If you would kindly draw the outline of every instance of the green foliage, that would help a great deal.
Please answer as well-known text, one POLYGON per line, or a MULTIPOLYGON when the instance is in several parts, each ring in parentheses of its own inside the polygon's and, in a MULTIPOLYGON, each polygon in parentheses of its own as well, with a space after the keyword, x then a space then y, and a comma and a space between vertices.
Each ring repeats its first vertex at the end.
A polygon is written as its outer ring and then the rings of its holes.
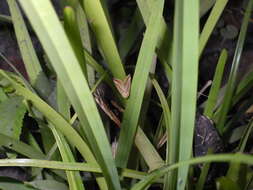
POLYGON ((240 190, 241 188, 237 185, 239 184, 237 184, 231 180, 225 177, 221 177, 223 178, 219 178, 216 183, 217 189, 220 190, 224 190, 228 189, 235 190, 240 190))
MULTIPOLYGON (((211 34, 225 7, 228 1, 229 0, 217 0, 214 5, 211 12, 201 33, 199 41, 199 54, 201 55, 211 34)), ((215 2, 211 0, 208 3, 208 0, 206 4, 211 4, 215 2)))
POLYGON ((83 47, 79 31, 78 24, 76 20, 76 13, 75 13, 73 8, 71 7, 65 7, 64 10, 64 28, 66 33, 68 37, 74 52, 85 75, 86 75, 86 69, 85 60, 83 52, 83 47))
MULTIPOLYGON (((175 6, 174 29, 174 39, 172 61, 172 65, 173 73, 171 95, 172 93, 171 102, 172 102, 171 109, 171 131, 173 138, 171 141, 173 149, 173 159, 169 162, 174 163, 180 161, 189 159, 191 157, 192 151, 193 136, 195 124, 196 101, 198 65, 199 17, 199 8, 198 3, 194 3, 194 1, 187 1, 181 0, 176 2, 175 6)), ((184 189, 187 180, 188 166, 179 168, 178 173, 172 172, 169 177, 167 184, 167 189, 169 189, 168 184, 171 189, 184 189)))
MULTIPOLYGON (((229 162, 229 168, 226 175, 215 180, 217 189, 238 189, 249 187, 252 173, 249 165, 253 165, 253 156, 243 154, 253 127, 252 120, 248 121, 245 131, 234 136, 237 130, 231 131, 232 126, 246 111, 251 106, 253 99, 245 97, 253 85, 253 76, 251 72, 240 81, 237 81, 237 74, 251 12, 253 1, 249 0, 240 31, 231 71, 227 85, 222 86, 225 65, 229 56, 227 50, 221 50, 211 88, 203 105, 204 115, 215 121, 222 138, 226 140, 224 132, 233 133, 233 142, 240 140, 233 154, 217 154, 211 152, 206 156, 192 159, 195 121, 197 106, 198 62, 213 31, 228 2, 227 0, 203 0, 199 1, 187 0, 177 0, 169 10, 174 9, 174 21, 165 22, 165 18, 167 5, 164 0, 135 0, 134 9, 117 10, 123 18, 112 18, 110 3, 105 0, 60 0, 62 15, 57 15, 49 0, 6 0, 10 9, 11 17, 0 15, 0 22, 13 23, 19 47, 28 76, 27 81, 7 58, 0 51, 0 57, 17 72, 15 74, 0 69, 0 152, 9 155, 18 155, 18 159, 0 159, 0 166, 12 166, 33 167, 29 172, 33 175, 29 182, 17 183, 5 179, 0 182, 0 189, 57 189, 67 189, 76 190, 89 189, 88 184, 97 185, 100 190, 119 190, 124 189, 141 190, 157 184, 165 190, 204 189, 212 162, 229 162), (42 65, 43 61, 38 58, 20 8, 23 10, 44 50, 47 65, 42 65), (131 75, 132 80, 129 84, 130 96, 123 100, 113 82, 126 79, 126 73, 131 75), (197 184, 189 180, 197 175, 189 170, 189 166, 204 163, 197 184), (107 116, 112 113, 121 121, 119 130, 114 129, 114 125, 107 116), (155 146, 163 134, 167 142, 166 149, 155 146), (242 102, 233 120, 228 118, 229 111, 242 102), (24 117, 32 118, 36 125, 28 127, 23 121, 24 117), (207 14, 203 29, 199 33, 199 19, 207 14), (165 75, 168 90, 160 80, 165 75), (150 117, 155 111, 156 118, 150 117), (106 97, 107 90, 111 96, 106 97), (79 172, 86 171, 85 175, 79 172), (159 124, 154 120, 160 120, 159 124)), ((235 40, 236 29, 226 25, 221 32, 224 38, 235 40)))
POLYGON ((18 6, 15 0, 7 0, 10 10, 12 19, 19 47, 25 66, 32 86, 39 92, 40 92, 43 97, 47 97, 49 95, 50 91, 50 86, 49 82, 44 73, 41 66, 32 43, 29 33, 18 6))
POLYGON ((231 106, 232 100, 233 95, 236 88, 236 82, 237 76, 240 60, 244 45, 248 26, 251 12, 253 4, 253 1, 250 0, 248 4, 247 9, 244 16, 242 25, 239 36, 235 53, 233 60, 232 66, 227 85, 226 90, 224 97, 226 97, 221 107, 221 110, 219 115, 219 119, 217 127, 222 134, 226 120, 227 115, 229 110, 231 106))
POLYGON ((26 183, 32 186, 37 189, 42 190, 46 189, 49 190, 68 190, 68 187, 63 183, 58 182, 54 180, 35 180, 31 182, 26 183))
POLYGON ((13 96, 4 101, 3 100, 0 104, 0 122, 1 134, 3 134, 18 140, 21 134, 21 132, 23 124, 23 119, 26 112, 26 108, 23 103, 23 98, 20 96, 13 96))
POLYGON ((28 186, 22 183, 15 182, 11 181, 12 182, 0 182, 0 188, 3 189, 12 189, 27 190, 35 190, 37 189, 28 186))
POLYGON ((157 45, 158 35, 156 29, 160 27, 162 16, 164 1, 160 0, 154 4, 154 11, 150 18, 144 38, 142 44, 138 58, 134 75, 131 87, 131 91, 129 99, 127 103, 123 118, 119 140, 118 151, 117 150, 116 161, 117 165, 121 167, 126 167, 130 151, 134 138, 139 118, 140 111, 145 89, 145 85, 147 81, 149 72, 151 66, 155 51, 156 43, 157 45))
POLYGON ((224 49, 221 53, 216 69, 215 75, 212 84, 212 86, 209 93, 208 98, 208 99, 205 106, 204 115, 209 116, 207 117, 212 118, 213 114, 213 113, 215 109, 216 104, 219 93, 220 87, 222 80, 224 68, 227 60, 227 51, 225 50, 224 49))

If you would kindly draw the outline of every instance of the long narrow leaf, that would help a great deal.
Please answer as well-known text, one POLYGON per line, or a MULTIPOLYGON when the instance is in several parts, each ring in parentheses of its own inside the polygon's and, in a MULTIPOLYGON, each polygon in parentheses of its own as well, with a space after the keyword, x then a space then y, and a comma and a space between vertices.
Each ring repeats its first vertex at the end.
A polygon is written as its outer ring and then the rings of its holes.
MULTIPOLYGON (((89 53, 92 53, 92 51, 90 35, 87 18, 84 12, 84 11, 81 6, 79 2, 76 9, 76 17, 79 30, 80 33, 83 46, 89 53)), ((86 64, 88 77, 89 84, 90 86, 94 85, 95 81, 95 72, 93 68, 91 66, 87 65, 86 64)))
POLYGON ((12 23, 12 20, 11 16, 7 16, 7 15, 0 14, 0 21, 3 22, 12 23))
POLYGON ((62 85, 59 80, 58 82, 57 80, 57 108, 58 110, 66 120, 70 120, 70 109, 71 105, 66 94, 62 85))
MULTIPOLYGON (((197 91, 198 61, 198 52, 199 20, 199 4, 194 0, 178 0, 175 5, 174 28, 173 61, 172 65, 173 69, 172 90, 172 131, 174 139, 170 139, 174 150, 172 163, 178 161, 186 160, 191 157, 192 151, 193 134, 195 125, 196 97, 197 91), (184 135, 187 134, 187 137, 184 135)), ((176 189, 176 181, 177 183, 177 189, 184 189, 187 180, 188 166, 179 168, 177 182, 176 179, 176 173, 172 173, 169 183, 171 189, 176 189)))
POLYGON ((201 55, 211 34, 213 30, 225 7, 228 1, 229 0, 217 0, 212 10, 200 35, 199 48, 199 55, 201 55))
MULTIPOLYGON (((62 160, 66 162, 75 162, 75 158, 71 150, 69 145, 66 140, 64 136, 58 131, 56 129, 52 124, 49 124, 51 130, 54 135, 59 150, 61 154, 62 160)), ((65 92, 62 86, 58 80, 57 83, 57 99, 58 111, 67 119, 65 120, 70 120, 70 104, 68 100, 65 92)), ((80 173, 72 171, 66 171, 67 176, 70 189, 75 189, 80 190, 84 189, 84 188, 80 174, 80 173)))
POLYGON ((19 1, 27 15, 43 46, 57 74, 58 78, 64 86, 65 91, 79 117, 82 127, 85 132, 90 145, 96 157, 96 158, 102 169, 106 180, 110 189, 120 189, 120 185, 118 175, 112 155, 110 146, 104 130, 104 127, 100 117, 95 103, 86 80, 83 74, 80 66, 73 52, 70 44, 51 4, 49 0, 38 0, 34 1, 20 0, 19 1))
POLYGON ((250 17, 250 15, 253 5, 253 1, 249 0, 246 11, 244 16, 243 21, 240 32, 236 48, 232 64, 231 73, 230 71, 229 79, 227 84, 226 91, 224 96, 225 98, 221 108, 221 111, 219 115, 219 121, 218 119, 217 129, 221 132, 222 132, 226 121, 227 114, 230 108, 232 101, 232 97, 233 97, 236 86, 237 72, 239 66, 240 60, 244 45, 245 39, 250 17))
MULTIPOLYGON (((162 107, 163 111, 163 115, 164 121, 166 128, 167 141, 166 154, 166 164, 172 164, 175 155, 172 154, 174 153, 173 140, 171 139, 175 138, 173 135, 171 128, 171 115, 169 106, 167 101, 158 83, 155 79, 152 79, 152 82, 154 86, 160 100, 162 107)), ((166 174, 165 179, 164 189, 166 189, 169 187, 170 177, 171 176, 167 175, 166 174)))
POLYGON ((132 83, 130 96, 128 101, 126 107, 123 118, 119 140, 118 148, 116 157, 116 161, 117 165, 124 168, 127 164, 128 158, 134 139, 137 127, 138 122, 145 89, 147 81, 150 68, 152 64, 154 53, 158 38, 157 30, 160 26, 164 1, 162 0, 157 0, 153 10, 153 12, 148 25, 143 41, 140 52, 138 58, 136 67, 132 83))
POLYGON ((23 101, 23 97, 19 96, 13 96, 0 103, 0 124, 1 134, 4 134, 13 138, 18 139, 20 138, 21 132, 23 125, 23 119, 27 110, 26 109, 26 108, 22 101, 23 101))
POLYGON ((64 28, 70 42, 74 52, 84 73, 85 75, 87 74, 86 71, 87 71, 86 66, 85 60, 83 52, 83 47, 80 34, 79 31, 78 25, 76 19, 76 14, 73 8, 68 6, 64 8, 64 28))
POLYGON ((16 2, 16 0, 7 0, 10 10, 14 27, 19 47, 25 66, 27 72, 29 77, 29 79, 33 87, 45 97, 49 96, 50 90, 50 86, 49 82, 44 73, 40 64, 39 60, 37 56, 34 48, 32 42, 21 13, 16 2))
MULTIPOLYGON (((101 169, 97 166, 93 164, 83 163, 72 163, 68 162, 52 161, 36 159, 0 159, 0 167, 10 166, 14 166, 14 167, 18 166, 31 167, 45 168, 61 170, 72 171, 83 171, 97 173, 102 173, 101 169)), ((144 179, 148 174, 144 172, 141 172, 129 169, 122 169, 121 174, 124 178, 125 177, 136 179, 144 179)), ((157 179, 159 180, 154 181, 157 183, 161 183, 161 180, 157 179)))
MULTIPOLYGON (((50 127, 53 133, 57 143, 59 150, 61 154, 62 160, 66 162, 75 162, 75 159, 71 150, 67 142, 62 134, 55 129, 55 127, 49 124, 50 127)), ((81 190, 85 189, 82 182, 82 179, 79 173, 74 171, 66 171, 66 174, 67 176, 70 189, 71 190, 81 190)))
MULTIPOLYGON (((243 184, 239 182, 243 178, 245 179, 246 176, 241 174, 245 173, 245 165, 238 163, 231 162, 228 170, 226 176, 227 177, 232 180, 238 184, 243 184)), ((253 123, 252 120, 251 120, 245 129, 245 130, 243 134, 239 144, 237 148, 238 152, 243 153, 247 142, 253 127, 253 123)))
POLYGON ((171 115, 169 106, 167 101, 165 97, 161 88, 158 83, 155 79, 152 79, 152 82, 154 86, 160 100, 163 110, 163 115, 166 128, 167 140, 167 149, 166 160, 166 164, 171 164, 173 159, 173 148, 175 148, 171 145, 173 145, 171 142, 174 137, 172 136, 171 127, 171 115))
POLYGON ((202 31, 200 35, 199 44, 199 55, 201 55, 205 47, 208 40, 211 35, 213 30, 223 11, 228 1, 229 0, 217 0, 210 14, 202 31))
POLYGON ((205 15, 205 13, 209 11, 210 7, 211 9, 212 7, 216 1, 217 0, 199 0, 200 2, 200 16, 203 17, 201 16, 205 15))
MULTIPOLYGON (((0 70, 0 74, 4 77, 9 80, 9 81, 18 92, 21 95, 35 107, 44 115, 46 119, 52 123, 68 140, 72 146, 76 147, 86 161, 93 164, 97 165, 97 162, 93 155, 93 154, 90 149, 80 136, 66 120, 40 98, 27 89, 23 87, 18 83, 9 77, 4 71, 0 70)), ((104 187, 105 183, 105 182, 103 178, 98 178, 96 179, 100 186, 104 187)))
POLYGON ((200 157, 192 159, 186 161, 182 161, 178 163, 166 166, 163 167, 151 173, 144 179, 139 182, 130 189, 133 190, 143 190, 151 184, 157 179, 163 176, 167 173, 184 166, 187 166, 201 163, 216 162, 229 162, 233 161, 238 163, 242 163, 246 164, 253 165, 253 157, 249 155, 239 154, 221 154, 217 155, 212 155, 200 157))
POLYGON ((140 13, 138 9, 137 8, 134 14, 134 17, 130 25, 127 29, 127 30, 123 32, 122 36, 119 41, 119 51, 122 59, 124 60, 133 46, 136 40, 144 26, 140 13))
POLYGON ((21 95, 27 100, 31 102, 33 106, 35 106, 48 120, 49 121, 58 129, 59 129, 72 145, 75 146, 86 160, 91 163, 97 164, 97 163, 92 153, 87 145, 73 128, 66 120, 40 98, 27 89, 23 87, 8 76, 4 71, 0 70, 0 74, 4 77, 10 81, 13 86, 18 92, 21 95))
POLYGON ((93 31, 95 34, 97 41, 103 52, 106 62, 108 65, 114 77, 118 79, 124 79, 125 75, 125 72, 118 52, 114 39, 111 28, 110 20, 109 22, 108 18, 108 14, 103 2, 104 0, 95 1, 93 0, 83 0, 83 6, 91 27, 93 31))
POLYGON ((0 146, 3 146, 15 151, 27 157, 37 159, 45 159, 45 155, 41 152, 37 150, 31 146, 27 144, 15 139, 10 137, 3 134, 0 134, 0 146))
POLYGON ((220 57, 219 58, 217 66, 212 84, 212 86, 208 96, 208 99, 205 105, 204 115, 209 116, 207 117, 212 118, 213 112, 216 105, 217 100, 219 92, 220 87, 222 80, 224 68, 227 58, 227 51, 224 49, 221 53, 220 57))
MULTIPOLYGON (((207 179, 208 174, 211 164, 212 163, 205 163, 201 169, 201 171, 198 181, 196 185, 196 190, 201 190, 203 189, 207 179)), ((213 153, 212 149, 209 149, 207 153, 207 155, 209 155, 213 153)))
MULTIPOLYGON (((166 23, 164 19, 163 18, 158 29, 157 27, 157 32, 159 36, 158 39, 157 46, 156 44, 158 56, 161 61, 166 64, 170 64, 169 62, 169 58, 170 52, 168 52, 168 49, 172 49, 170 48, 171 44, 171 41, 170 36, 171 36, 170 32, 167 27, 166 23)), ((137 0, 137 4, 140 11, 142 15, 145 24, 147 28, 150 21, 151 20, 149 20, 151 16, 153 11, 153 7, 155 6, 156 0, 148 0, 150 1, 142 0, 137 0)))
POLYGON ((146 136, 142 129, 139 127, 137 130, 135 141, 136 146, 140 152, 143 158, 147 164, 149 168, 149 171, 153 171, 153 170, 163 166, 165 163, 163 159, 161 158, 159 154, 153 146, 149 140, 146 136))

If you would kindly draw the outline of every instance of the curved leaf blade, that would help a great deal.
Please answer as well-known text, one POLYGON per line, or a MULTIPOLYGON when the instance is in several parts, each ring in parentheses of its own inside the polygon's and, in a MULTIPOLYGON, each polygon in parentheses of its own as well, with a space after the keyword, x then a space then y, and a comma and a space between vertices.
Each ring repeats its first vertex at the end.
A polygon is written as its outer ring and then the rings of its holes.
POLYGON ((63 29, 49 0, 26 1, 28 0, 19 0, 19 1, 39 38, 57 74, 58 78, 63 86, 72 104, 78 115, 87 137, 89 144, 92 148, 97 160, 103 171, 104 176, 110 189, 120 189, 119 178, 112 155, 111 149, 100 117, 95 103, 86 80, 82 72, 82 70, 67 38, 63 29))

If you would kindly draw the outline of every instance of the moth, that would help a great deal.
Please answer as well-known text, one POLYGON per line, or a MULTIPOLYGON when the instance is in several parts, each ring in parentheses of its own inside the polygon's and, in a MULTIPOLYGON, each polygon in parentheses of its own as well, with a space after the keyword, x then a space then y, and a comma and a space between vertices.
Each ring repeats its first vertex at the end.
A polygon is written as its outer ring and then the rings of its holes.
POLYGON ((118 79, 113 79, 113 81, 117 89, 123 98, 128 98, 130 93, 131 81, 131 75, 129 75, 131 74, 127 75, 125 79, 122 80, 118 79))

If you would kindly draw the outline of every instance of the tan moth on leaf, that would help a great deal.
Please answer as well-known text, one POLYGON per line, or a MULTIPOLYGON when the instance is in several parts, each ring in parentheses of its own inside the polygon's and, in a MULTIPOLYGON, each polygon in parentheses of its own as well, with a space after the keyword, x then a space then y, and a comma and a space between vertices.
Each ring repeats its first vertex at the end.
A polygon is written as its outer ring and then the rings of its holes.
POLYGON ((127 75, 125 79, 122 80, 118 79, 113 79, 113 81, 117 89, 121 95, 122 97, 127 98, 129 97, 131 85, 131 75, 129 75, 131 74, 127 75))

